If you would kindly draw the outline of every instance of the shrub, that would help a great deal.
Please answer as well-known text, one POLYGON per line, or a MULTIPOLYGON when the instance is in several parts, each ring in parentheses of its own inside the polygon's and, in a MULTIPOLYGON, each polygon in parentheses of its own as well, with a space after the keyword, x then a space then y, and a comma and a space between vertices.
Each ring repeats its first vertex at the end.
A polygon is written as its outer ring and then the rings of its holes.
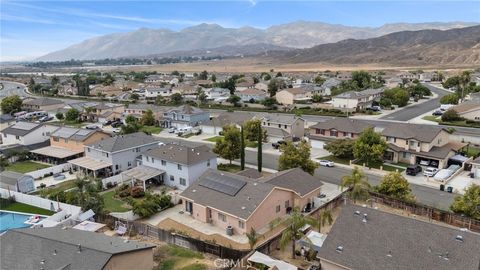
POLYGON ((464 119, 453 109, 449 109, 442 115, 441 120, 445 122, 447 122, 460 121, 464 119))
POLYGON ((124 198, 130 196, 130 192, 127 188, 127 190, 122 190, 118 192, 118 196, 121 198, 124 198))
POLYGON ((108 182, 106 185, 107 189, 108 189, 112 188, 116 186, 117 185, 111 182, 108 182))
POLYGON ((144 196, 145 194, 145 193, 142 187, 136 186, 131 189, 131 196, 134 198, 139 198, 144 196))

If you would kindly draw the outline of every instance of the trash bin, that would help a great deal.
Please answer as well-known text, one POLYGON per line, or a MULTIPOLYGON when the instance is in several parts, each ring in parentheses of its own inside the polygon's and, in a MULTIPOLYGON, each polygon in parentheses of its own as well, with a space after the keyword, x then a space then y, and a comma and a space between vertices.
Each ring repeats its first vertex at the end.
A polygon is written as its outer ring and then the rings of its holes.
POLYGON ((226 227, 226 233, 228 236, 232 236, 233 234, 233 227, 230 225, 226 227))
POLYGON ((440 187, 440 191, 444 191, 445 189, 445 185, 441 184, 440 187))

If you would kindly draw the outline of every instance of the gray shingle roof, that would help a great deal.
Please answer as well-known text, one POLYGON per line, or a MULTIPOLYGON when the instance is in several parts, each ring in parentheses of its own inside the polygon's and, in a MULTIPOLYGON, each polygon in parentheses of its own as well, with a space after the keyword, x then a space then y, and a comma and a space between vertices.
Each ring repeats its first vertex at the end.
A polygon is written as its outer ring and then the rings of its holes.
POLYGON ((299 168, 294 168, 289 170, 278 172, 260 180, 273 185, 279 187, 295 191, 297 193, 301 196, 303 196, 318 188, 324 184, 319 179, 305 172, 299 168))
POLYGON ((335 119, 331 119, 324 122, 320 122, 310 127, 312 129, 323 129, 328 130, 335 129, 339 131, 347 132, 352 133, 361 133, 364 129, 375 127, 371 124, 369 124, 363 121, 361 121, 349 118, 333 118, 335 119))
POLYGON ((191 147, 183 145, 171 143, 163 145, 145 152, 143 155, 153 157, 159 159, 181 164, 187 165, 192 165, 212 159, 214 159, 217 157, 208 147, 204 145, 196 147, 191 147))
POLYGON ((399 123, 398 123, 388 125, 382 132, 382 135, 388 137, 394 137, 404 139, 414 139, 423 142, 431 142, 444 128, 432 125, 422 125, 399 123))
POLYGON ((267 122, 278 124, 282 124, 283 125, 288 124, 286 125, 292 124, 298 119, 303 119, 301 118, 293 115, 285 114, 275 114, 272 113, 268 114, 261 114, 263 119, 267 122))
POLYGON ((165 113, 174 113, 172 112, 178 113, 191 115, 196 114, 201 114, 205 113, 204 111, 198 108, 190 106, 191 105, 183 105, 178 107, 170 109, 165 113))
POLYGON ((224 112, 201 125, 210 126, 223 127, 224 125, 231 124, 242 124, 246 121, 254 118, 255 114, 251 113, 225 112, 224 112))
POLYGON ((480 265, 480 236, 475 233, 461 231, 457 228, 452 228, 392 214, 373 209, 350 205, 343 208, 326 239, 319 253, 321 261, 325 259, 352 269, 365 270, 387 269, 392 270, 418 269, 429 270, 465 269, 478 270, 480 265), (362 222, 363 213, 367 213, 367 223, 362 222), (455 240, 457 235, 462 235, 463 242, 455 240), (342 252, 335 251, 338 246, 343 246, 342 252), (355 215, 354 211, 360 211, 361 215, 355 215), (448 251, 448 260, 444 259, 448 251), (387 255, 391 252, 391 257, 387 255))
POLYGON ((82 141, 86 139, 92 135, 93 134, 100 131, 95 130, 91 130, 79 128, 65 127, 61 127, 52 133, 51 132, 51 137, 56 137, 73 140, 78 141, 82 141))
POLYGON ((237 173, 237 175, 239 175, 250 178, 257 179, 262 177, 262 175, 258 170, 251 168, 247 168, 237 173))
POLYGON ((25 175, 23 174, 11 171, 3 171, 1 172, 0 173, 0 182, 9 185, 16 185, 16 184, 18 180, 19 179, 25 175))
POLYGON ((43 125, 42 124, 26 122, 18 122, 13 125, 2 130, 2 133, 6 134, 10 134, 16 136, 24 136, 28 134, 34 130, 39 128, 43 125))
POLYGON ((378 88, 380 89, 368 89, 361 91, 350 91, 342 93, 334 97, 337 98, 346 98, 350 99, 355 98, 360 98, 367 97, 372 95, 376 95, 383 92, 385 90, 382 88, 378 88))
POLYGON ((111 138, 103 139, 87 146, 93 147, 93 148, 108 152, 114 152, 135 147, 138 147, 143 145, 154 144, 159 141, 159 139, 150 135, 140 132, 134 133, 125 135, 119 135, 111 138))
POLYGON ((112 255, 153 248, 153 246, 134 241, 124 242, 123 239, 116 237, 109 237, 103 234, 84 231, 73 229, 63 229, 56 227, 50 228, 20 229, 11 230, 0 236, 2 245, 1 252, 1 260, 0 269, 21 269, 25 270, 34 269, 102 269, 112 255), (78 244, 82 247, 79 253, 78 244))

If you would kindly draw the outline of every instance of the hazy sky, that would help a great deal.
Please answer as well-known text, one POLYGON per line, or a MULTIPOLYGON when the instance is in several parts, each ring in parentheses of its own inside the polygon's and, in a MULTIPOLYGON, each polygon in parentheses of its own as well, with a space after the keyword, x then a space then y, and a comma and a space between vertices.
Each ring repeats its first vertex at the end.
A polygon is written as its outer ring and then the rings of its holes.
POLYGON ((131 31, 141 27, 154 28, 166 28, 177 30, 201 23, 216 23, 226 27, 240 27, 246 25, 263 28, 273 25, 300 20, 315 21, 356 26, 380 26, 386 23, 405 22, 440 22, 459 21, 480 22, 480 1, 348 1, 266 1, 259 0, 239 1, 85 1, 6 1, 0 0, 0 61, 29 60, 47 53, 64 48, 88 38, 109 33, 131 31))

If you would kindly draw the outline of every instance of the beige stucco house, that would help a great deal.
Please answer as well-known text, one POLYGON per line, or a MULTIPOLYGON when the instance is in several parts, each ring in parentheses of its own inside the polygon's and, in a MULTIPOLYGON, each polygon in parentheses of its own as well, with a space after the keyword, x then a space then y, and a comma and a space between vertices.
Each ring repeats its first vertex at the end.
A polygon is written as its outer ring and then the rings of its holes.
POLYGON ((459 116, 469 120, 480 121, 480 101, 478 100, 469 100, 471 101, 466 101, 452 108, 459 114, 459 116))
POLYGON ((322 182, 316 178, 298 168, 270 175, 262 178, 254 179, 248 177, 215 170, 209 170, 181 194, 184 211, 195 219, 223 229, 232 228, 234 234, 245 234, 253 228, 257 231, 267 227, 274 219, 285 217, 293 208, 297 207, 301 210, 309 210, 315 207, 314 200, 320 193, 322 182))
POLYGON ((267 131, 267 134, 270 141, 287 140, 291 140, 295 137, 296 138, 303 138, 305 134, 305 121, 303 118, 291 115, 285 114, 267 114, 260 117, 263 129, 264 127, 267 131))
POLYGON ((287 105, 291 105, 295 103, 311 101, 312 97, 312 93, 311 92, 301 88, 288 88, 280 91, 276 93, 276 99, 279 104, 287 105))

